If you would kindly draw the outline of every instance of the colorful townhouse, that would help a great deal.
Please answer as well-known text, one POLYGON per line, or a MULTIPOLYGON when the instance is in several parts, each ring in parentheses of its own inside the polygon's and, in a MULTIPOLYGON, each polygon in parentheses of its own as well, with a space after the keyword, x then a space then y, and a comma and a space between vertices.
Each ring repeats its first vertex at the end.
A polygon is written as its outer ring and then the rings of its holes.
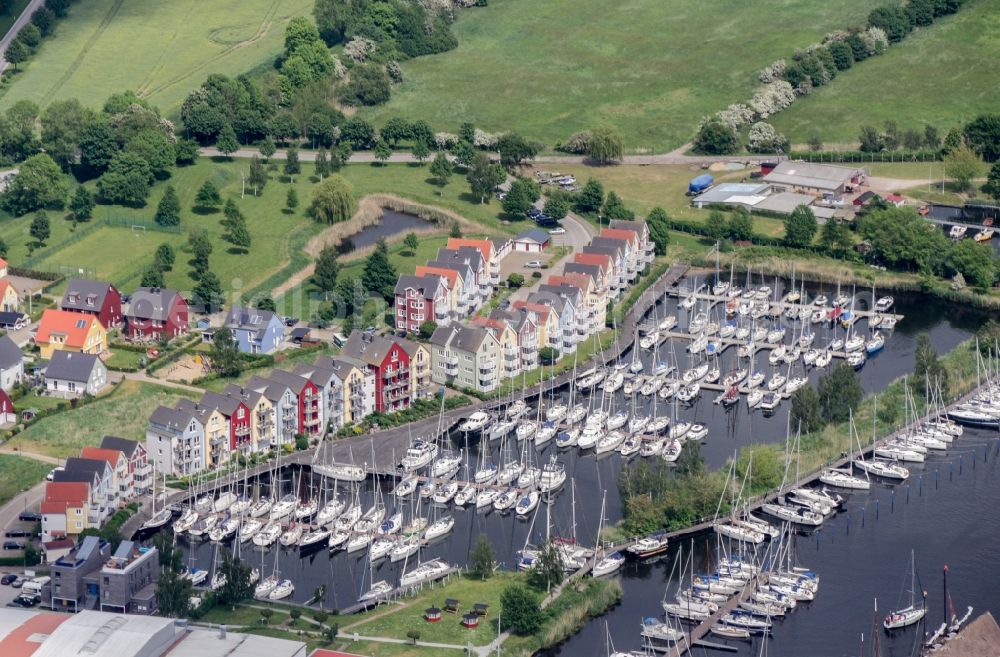
POLYGON ((46 309, 41 317, 34 341, 39 348, 41 357, 46 360, 51 359, 54 351, 65 351, 97 355, 107 350, 108 343, 106 329, 94 315, 54 309, 46 309))

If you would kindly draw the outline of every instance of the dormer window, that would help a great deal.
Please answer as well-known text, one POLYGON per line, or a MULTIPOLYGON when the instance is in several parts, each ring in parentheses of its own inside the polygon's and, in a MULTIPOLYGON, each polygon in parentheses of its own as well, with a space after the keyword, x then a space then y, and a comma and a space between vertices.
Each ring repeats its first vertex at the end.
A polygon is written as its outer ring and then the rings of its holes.
POLYGON ((87 296, 87 300, 86 301, 87 305, 92 307, 96 305, 96 295, 91 294, 87 296))

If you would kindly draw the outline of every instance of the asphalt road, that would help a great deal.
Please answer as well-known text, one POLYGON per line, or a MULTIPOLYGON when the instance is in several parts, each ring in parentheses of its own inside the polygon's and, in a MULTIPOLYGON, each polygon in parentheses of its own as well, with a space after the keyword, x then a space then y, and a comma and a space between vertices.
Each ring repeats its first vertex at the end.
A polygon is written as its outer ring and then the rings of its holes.
POLYGON ((29 21, 32 15, 37 9, 43 5, 44 0, 31 0, 8 31, 0 41, 0 72, 4 71, 8 67, 8 63, 3 55, 6 51, 11 41, 16 37, 19 32, 29 21))

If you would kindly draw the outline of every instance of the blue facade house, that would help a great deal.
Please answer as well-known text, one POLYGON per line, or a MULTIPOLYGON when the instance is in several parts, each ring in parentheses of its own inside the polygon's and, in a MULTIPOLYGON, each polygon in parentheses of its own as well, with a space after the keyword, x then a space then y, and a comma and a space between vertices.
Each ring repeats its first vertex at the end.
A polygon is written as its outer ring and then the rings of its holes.
POLYGON ((239 307, 234 307, 229 311, 224 326, 231 330, 240 352, 252 354, 266 354, 271 353, 280 347, 285 338, 285 327, 280 317, 270 311, 239 307))

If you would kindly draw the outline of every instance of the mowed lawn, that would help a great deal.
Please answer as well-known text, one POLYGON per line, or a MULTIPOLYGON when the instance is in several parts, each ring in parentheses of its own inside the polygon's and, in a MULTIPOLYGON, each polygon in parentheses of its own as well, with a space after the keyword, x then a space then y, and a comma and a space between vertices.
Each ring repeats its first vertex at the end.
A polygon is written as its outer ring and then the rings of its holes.
POLYGON ((11 440, 10 445, 24 450, 62 458, 77 455, 81 447, 99 444, 103 436, 110 435, 143 441, 149 416, 158 405, 172 405, 187 393, 157 385, 133 381, 125 381, 110 394, 80 408, 55 414, 41 419, 11 440))
POLYGON ((462 10, 454 28, 459 44, 456 50, 403 63, 404 80, 387 106, 362 112, 379 123, 392 116, 427 119, 436 129, 456 130, 464 120, 490 131, 514 130, 552 146, 574 132, 607 122, 621 129, 627 150, 661 152, 680 146, 691 138, 701 117, 748 98, 757 84, 756 72, 779 57, 787 57, 832 30, 861 22, 873 4, 836 0, 771 0, 709 4, 672 0, 625 0, 611 4, 603 0, 494 0, 488 7, 462 10))
POLYGON ((290 18, 311 13, 312 0, 90 0, 73 4, 70 15, 58 24, 56 37, 45 41, 37 55, 21 69, 0 102, 2 108, 24 98, 46 105, 54 100, 76 97, 89 106, 99 107, 109 94, 132 88, 167 113, 177 110, 187 93, 202 83, 210 73, 239 74, 271 61, 282 51, 284 29, 290 18))
POLYGON ((16 455, 0 454, 0 503, 1 507, 21 492, 40 482, 53 466, 31 458, 16 455))
MULTIPOLYGON (((218 161, 202 157, 195 165, 174 170, 172 178, 155 184, 147 205, 141 209, 98 205, 91 224, 80 224, 77 235, 60 211, 49 211, 51 234, 44 247, 35 251, 33 265, 65 273, 95 275, 129 291, 140 282, 142 272, 151 264, 158 244, 170 243, 177 251, 177 262, 165 278, 168 285, 187 292, 196 284, 191 276, 190 255, 184 249, 190 231, 204 228, 214 240, 214 249, 210 258, 211 268, 219 277, 226 292, 253 289, 289 265, 293 254, 324 228, 305 214, 318 180, 312 175, 313 163, 303 163, 303 171, 292 182, 277 171, 256 198, 250 189, 241 199, 242 177, 248 166, 248 160, 218 161), (237 252, 223 239, 222 213, 200 214, 192 210, 196 193, 206 180, 212 180, 224 198, 233 198, 245 216, 253 240, 249 254, 237 252), (151 224, 160 199, 168 183, 176 188, 182 208, 180 233, 134 230, 132 223, 151 224), (286 195, 293 186, 301 203, 294 213, 285 213, 286 195), (124 222, 126 227, 94 225, 107 217, 124 222)), ((428 168, 405 164, 386 165, 352 164, 340 171, 351 183, 357 198, 373 193, 388 193, 450 210, 483 225, 485 233, 511 233, 517 226, 502 224, 500 203, 479 204, 469 193, 468 183, 457 174, 443 190, 428 182, 428 168)), ((33 214, 17 218, 0 216, 0 229, 9 249, 7 260, 21 264, 29 255, 29 229, 33 214)))
POLYGON ((790 109, 774 117, 774 124, 796 143, 804 143, 815 133, 828 143, 856 143, 862 124, 881 128, 886 120, 895 120, 901 130, 913 128, 922 132, 925 124, 935 125, 942 136, 951 128, 985 112, 996 112, 1000 102, 1000 89, 994 64, 1000 57, 1000 13, 995 2, 988 0, 968 0, 957 14, 940 20, 930 27, 919 30, 881 56, 873 58, 839 75, 832 83, 797 101, 790 109))

